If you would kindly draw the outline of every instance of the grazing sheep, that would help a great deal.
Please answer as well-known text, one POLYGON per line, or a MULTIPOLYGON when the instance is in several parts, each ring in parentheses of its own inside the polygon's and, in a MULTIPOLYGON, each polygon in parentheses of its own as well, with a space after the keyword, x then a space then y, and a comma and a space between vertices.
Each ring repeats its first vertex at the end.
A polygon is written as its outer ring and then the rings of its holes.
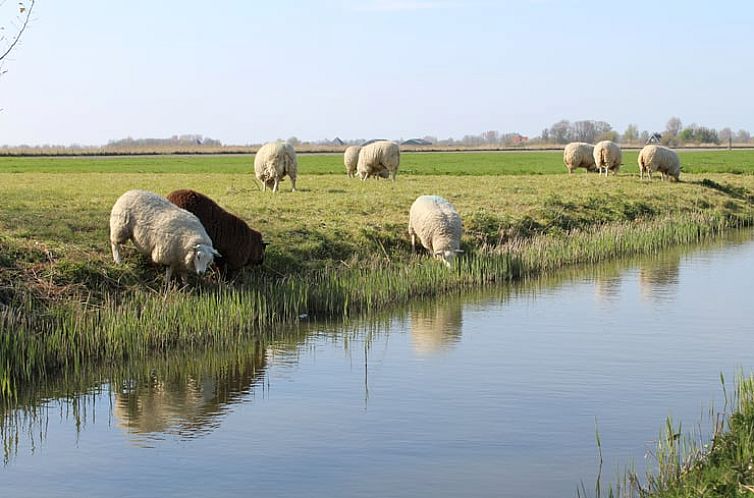
POLYGON ((354 177, 357 169, 358 160, 359 152, 361 148, 360 146, 349 146, 344 153, 344 163, 348 176, 352 178, 354 177))
POLYGON ((139 190, 132 190, 123 194, 112 207, 110 218, 110 237, 113 259, 118 264, 122 262, 120 251, 122 245, 131 239, 139 253, 150 256, 153 262, 167 266, 166 279, 168 283, 174 271, 183 277, 189 272, 204 273, 215 257, 220 255, 214 248, 211 240, 198 218, 191 213, 176 206, 163 197, 150 192, 139 190))
POLYGON ((658 145, 647 145, 641 151, 638 157, 638 162, 640 170, 640 176, 643 180, 644 173, 646 172, 651 180, 651 174, 654 170, 659 172, 663 181, 666 175, 675 181, 679 181, 681 166, 680 159, 676 152, 666 147, 658 145))
POLYGON ((291 144, 279 142, 265 144, 257 151, 254 161, 255 175, 263 184, 263 191, 270 187, 273 192, 278 192, 280 181, 287 175, 290 177, 292 185, 292 192, 296 191, 295 185, 297 174, 297 160, 295 150, 291 144))
POLYGON ((593 151, 593 158, 599 173, 605 172, 606 177, 610 171, 617 175, 617 173, 622 163, 622 152, 619 146, 615 143, 609 140, 605 140, 595 144, 593 151))
POLYGON ((594 146, 588 143, 576 142, 571 142, 564 149, 563 158, 564 164, 571 174, 575 168, 584 168, 588 171, 596 171, 596 167, 593 155, 594 146))
POLYGON ((412 249, 416 251, 416 238, 418 237, 423 247, 436 257, 443 260, 448 267, 456 255, 463 252, 459 247, 463 228, 460 216, 454 207, 443 197, 423 195, 415 200, 410 209, 408 231, 411 237, 412 249))
POLYGON ((214 247, 223 255, 214 262, 221 270, 227 268, 234 271, 248 265, 261 265, 264 260, 266 242, 264 244, 261 233, 253 229, 243 220, 225 210, 207 196, 192 190, 185 189, 172 192, 166 198, 175 205, 192 213, 198 217, 211 239, 214 247))
POLYGON ((395 180, 400 162, 400 150, 398 144, 388 141, 377 141, 361 148, 359 152, 357 166, 358 175, 363 180, 373 176, 377 176, 386 178, 391 174, 393 182, 395 180))

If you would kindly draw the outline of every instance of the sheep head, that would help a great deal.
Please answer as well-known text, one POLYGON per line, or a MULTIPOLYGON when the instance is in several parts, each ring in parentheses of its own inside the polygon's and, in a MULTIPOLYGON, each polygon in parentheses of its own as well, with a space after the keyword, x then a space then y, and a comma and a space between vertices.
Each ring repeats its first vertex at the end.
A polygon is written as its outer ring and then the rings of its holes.
POLYGON ((434 256, 439 259, 440 259, 450 268, 453 261, 457 255, 462 253, 465 251, 458 249, 454 250, 438 250, 434 252, 434 256))
POLYGON ((212 263, 215 257, 220 257, 220 253, 210 245, 204 244, 197 244, 193 249, 193 261, 195 270, 197 274, 201 274, 205 272, 210 264, 212 263))

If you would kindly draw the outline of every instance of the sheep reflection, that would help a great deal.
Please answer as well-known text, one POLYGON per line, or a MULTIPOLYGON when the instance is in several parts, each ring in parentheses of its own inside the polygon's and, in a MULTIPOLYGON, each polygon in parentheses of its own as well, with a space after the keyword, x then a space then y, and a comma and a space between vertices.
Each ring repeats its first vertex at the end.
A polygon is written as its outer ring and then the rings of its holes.
POLYGON ((682 256, 680 251, 671 251, 655 258, 644 260, 639 267, 639 271, 638 280, 641 298, 645 300, 658 300, 663 301, 673 298, 677 293, 679 284, 680 266, 682 256))
POLYGON ((411 338, 414 350, 421 355, 428 355, 448 350, 460 341, 462 332, 463 318, 463 308, 461 300, 457 299, 431 303, 411 309, 410 313, 411 331, 411 338))
POLYGON ((118 384, 114 397, 113 412, 119 426, 131 433, 140 434, 164 433, 190 437, 209 432, 219 425, 221 415, 233 404, 252 392, 254 386, 263 380, 266 364, 266 354, 264 348, 258 347, 245 355, 222 358, 208 357, 203 361, 186 364, 164 363, 163 368, 153 370, 142 378, 133 378, 118 384))

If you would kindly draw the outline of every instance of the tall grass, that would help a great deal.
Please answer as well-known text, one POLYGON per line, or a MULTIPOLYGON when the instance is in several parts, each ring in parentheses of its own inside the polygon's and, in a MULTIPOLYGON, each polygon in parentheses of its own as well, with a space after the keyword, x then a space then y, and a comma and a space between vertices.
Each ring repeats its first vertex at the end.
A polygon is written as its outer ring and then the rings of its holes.
POLYGON ((725 407, 720 411, 709 410, 709 426, 705 430, 700 423, 693 431, 685 431, 681 424, 676 424, 668 417, 659 433, 655 449, 650 453, 655 465, 642 475, 633 469, 627 469, 619 481, 604 489, 600 485, 599 477, 593 494, 589 493, 583 485, 577 492, 578 497, 643 498, 673 498, 690 497, 725 498, 754 496, 754 376, 738 376, 732 398, 729 398, 722 375, 721 380, 725 396, 725 407))

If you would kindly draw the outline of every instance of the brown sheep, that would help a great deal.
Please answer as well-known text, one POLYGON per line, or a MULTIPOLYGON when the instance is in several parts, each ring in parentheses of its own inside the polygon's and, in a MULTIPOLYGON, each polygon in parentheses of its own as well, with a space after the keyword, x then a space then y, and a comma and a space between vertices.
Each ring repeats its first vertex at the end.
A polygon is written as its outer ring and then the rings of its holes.
POLYGON ((247 265, 261 265, 264 260, 266 243, 263 241, 261 233, 249 227, 246 222, 225 210, 208 197, 198 192, 187 189, 172 191, 167 197, 170 202, 194 214, 200 220, 211 239, 215 248, 220 252, 221 258, 214 260, 220 269, 238 270, 247 265))

